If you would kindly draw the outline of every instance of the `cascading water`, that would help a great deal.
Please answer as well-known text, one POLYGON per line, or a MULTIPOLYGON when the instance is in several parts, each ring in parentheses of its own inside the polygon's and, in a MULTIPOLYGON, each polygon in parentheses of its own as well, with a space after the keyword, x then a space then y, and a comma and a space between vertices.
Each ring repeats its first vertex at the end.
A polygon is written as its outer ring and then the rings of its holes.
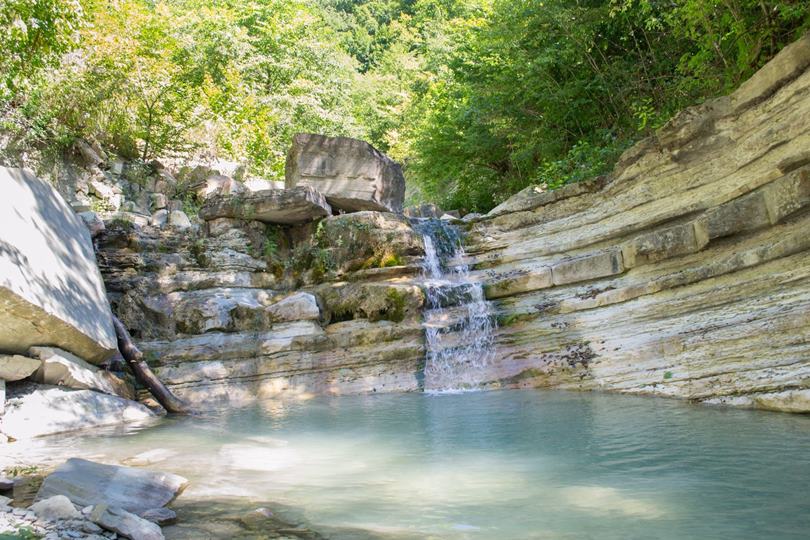
POLYGON ((427 308, 424 314, 427 353, 426 358, 424 388, 426 392, 448 392, 475 389, 484 377, 486 368, 493 358, 493 336, 496 325, 480 283, 471 280, 460 236, 455 228, 442 220, 418 220, 414 226, 423 236, 425 251, 423 274, 427 308))

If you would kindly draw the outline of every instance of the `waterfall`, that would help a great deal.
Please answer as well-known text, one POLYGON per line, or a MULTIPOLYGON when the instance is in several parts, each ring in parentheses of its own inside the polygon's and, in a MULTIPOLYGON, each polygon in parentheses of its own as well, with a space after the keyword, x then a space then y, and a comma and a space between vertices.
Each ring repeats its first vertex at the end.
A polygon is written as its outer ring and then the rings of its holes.
POLYGON ((423 275, 426 304, 424 323, 427 347, 424 386, 426 392, 448 392, 475 389, 484 377, 486 368, 493 358, 495 320, 485 299, 481 284, 470 279, 460 235, 454 227, 440 220, 417 220, 414 228, 422 234, 425 248, 423 275))

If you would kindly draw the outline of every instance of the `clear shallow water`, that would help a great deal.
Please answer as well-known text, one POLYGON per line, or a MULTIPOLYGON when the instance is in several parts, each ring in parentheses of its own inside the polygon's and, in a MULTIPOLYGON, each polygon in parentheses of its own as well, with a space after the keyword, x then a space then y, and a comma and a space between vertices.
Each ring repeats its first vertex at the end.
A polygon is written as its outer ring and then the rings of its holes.
POLYGON ((152 468, 176 472, 193 481, 178 501, 241 497, 251 509, 257 500, 297 507, 312 527, 359 527, 404 538, 491 539, 700 539, 808 538, 810 534, 810 417, 701 407, 676 401, 607 395, 533 391, 506 391, 441 395, 410 394, 344 397, 283 404, 276 403, 207 417, 164 421, 160 425, 126 434, 45 439, 23 449, 28 455, 44 453, 57 461, 63 455, 79 455, 114 462, 151 451, 152 468))

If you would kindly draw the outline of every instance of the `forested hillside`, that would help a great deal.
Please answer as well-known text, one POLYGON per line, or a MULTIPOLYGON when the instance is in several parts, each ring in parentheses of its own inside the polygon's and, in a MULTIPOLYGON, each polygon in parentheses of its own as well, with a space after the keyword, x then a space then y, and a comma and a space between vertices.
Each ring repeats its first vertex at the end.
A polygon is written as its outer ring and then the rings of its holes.
POLYGON ((367 0, 7 0, 0 5, 0 118, 6 163, 28 152, 58 156, 79 136, 95 140, 125 158, 216 156, 246 162, 252 175, 281 179, 291 135, 304 131, 364 138, 404 163, 411 199, 436 201, 447 209, 486 210, 527 185, 545 182, 551 187, 605 173, 627 145, 660 125, 681 108, 735 88, 784 46, 810 27, 810 10, 806 0, 367 0))

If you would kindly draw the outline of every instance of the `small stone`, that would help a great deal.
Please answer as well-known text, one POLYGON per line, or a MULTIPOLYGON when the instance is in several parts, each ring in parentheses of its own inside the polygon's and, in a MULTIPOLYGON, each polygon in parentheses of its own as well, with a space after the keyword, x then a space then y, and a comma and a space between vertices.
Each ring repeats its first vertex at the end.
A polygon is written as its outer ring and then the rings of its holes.
POLYGON ((168 203, 168 197, 163 193, 150 193, 150 208, 154 211, 165 209, 168 203))
POLYGON ((172 210, 168 217, 168 224, 172 227, 182 230, 190 228, 192 226, 189 217, 181 210, 172 210))
POLYGON ((150 225, 154 227, 162 227, 167 224, 169 216, 169 211, 165 209, 160 209, 153 213, 150 219, 150 225))
POLYGON ((103 220, 99 217, 97 213, 90 211, 86 211, 78 214, 90 232, 92 238, 96 237, 100 234, 105 231, 105 226, 103 220))
POLYGON ((72 519, 81 517, 81 515, 76 509, 68 497, 61 495, 57 495, 41 500, 31 505, 30 510, 39 517, 46 520, 72 519))

